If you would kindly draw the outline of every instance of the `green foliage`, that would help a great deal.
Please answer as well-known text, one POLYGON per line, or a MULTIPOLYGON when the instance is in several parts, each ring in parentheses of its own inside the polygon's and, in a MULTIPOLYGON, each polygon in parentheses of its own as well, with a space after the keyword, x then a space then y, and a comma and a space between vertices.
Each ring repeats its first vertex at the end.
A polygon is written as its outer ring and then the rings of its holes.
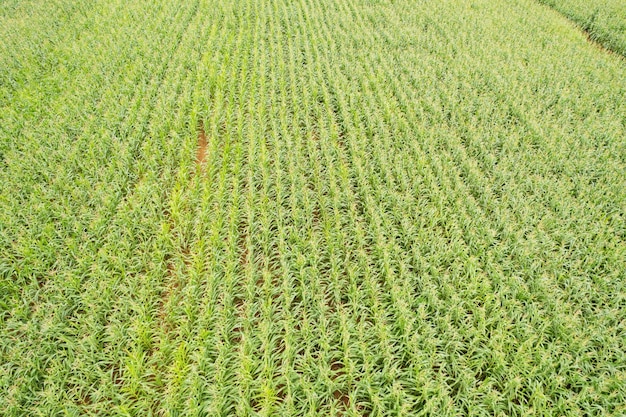
POLYGON ((626 411, 626 174, 626 68, 622 58, 598 50, 561 18, 531 0, 367 1, 363 0, 101 1, 2 1, 0 16, 0 415, 283 416, 527 416, 623 415, 626 411))
POLYGON ((626 57, 626 3, 622 0, 596 0, 592 1, 584 0, 539 0, 552 7, 577 23, 582 29, 586 31, 591 39, 598 42, 606 48, 619 54, 626 57))

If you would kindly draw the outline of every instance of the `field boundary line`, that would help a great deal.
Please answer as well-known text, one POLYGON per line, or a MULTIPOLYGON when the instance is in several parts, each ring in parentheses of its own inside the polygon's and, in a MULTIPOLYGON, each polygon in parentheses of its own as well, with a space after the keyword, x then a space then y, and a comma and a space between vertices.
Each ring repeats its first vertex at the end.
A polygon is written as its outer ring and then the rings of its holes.
POLYGON ((610 35, 603 33, 599 35, 592 32, 589 23, 585 23, 584 19, 575 17, 569 13, 560 10, 555 7, 546 0, 536 0, 537 3, 555 12, 574 26, 577 30, 581 31, 589 43, 596 47, 598 49, 610 55, 615 56, 624 61, 626 61, 626 53, 610 45, 610 35))

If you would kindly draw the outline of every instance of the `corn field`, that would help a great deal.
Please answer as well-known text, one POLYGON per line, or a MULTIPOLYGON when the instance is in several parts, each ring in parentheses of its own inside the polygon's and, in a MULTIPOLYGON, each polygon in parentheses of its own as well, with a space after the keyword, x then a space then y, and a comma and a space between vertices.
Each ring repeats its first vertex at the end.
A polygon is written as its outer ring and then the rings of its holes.
POLYGON ((538 0, 318 0, 72 1, 0 0, 0 416, 619 416, 626 412, 626 58, 591 41, 577 23, 538 0))

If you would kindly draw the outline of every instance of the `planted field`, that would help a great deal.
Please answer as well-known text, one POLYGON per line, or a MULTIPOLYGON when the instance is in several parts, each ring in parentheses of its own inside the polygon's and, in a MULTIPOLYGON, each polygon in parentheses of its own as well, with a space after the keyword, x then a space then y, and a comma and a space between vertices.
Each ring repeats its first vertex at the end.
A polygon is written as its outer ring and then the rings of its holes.
POLYGON ((571 19, 589 34, 590 39, 596 41, 608 49, 626 57, 626 3, 622 0, 603 0, 597 1, 575 0, 541 0, 545 3, 562 13, 567 17, 571 19))
POLYGON ((233 1, 3 1, 0 10, 0 415, 263 416, 541 416, 625 415, 626 397, 626 60, 593 45, 576 25, 534 0, 367 1, 363 0, 233 1))

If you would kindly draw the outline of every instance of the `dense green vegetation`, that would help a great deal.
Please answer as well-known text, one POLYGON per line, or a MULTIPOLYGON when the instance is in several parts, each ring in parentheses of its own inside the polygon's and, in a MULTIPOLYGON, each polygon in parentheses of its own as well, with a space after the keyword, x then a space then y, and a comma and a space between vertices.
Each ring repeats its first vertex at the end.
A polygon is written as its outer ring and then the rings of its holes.
POLYGON ((588 33, 591 39, 598 42, 608 49, 613 51, 626 57, 626 2, 622 0, 541 0, 575 22, 588 33))
POLYGON ((286 415, 544 416, 619 415, 626 413, 626 67, 622 58, 595 47, 578 28, 533 0, 447 0, 442 2, 401 0, 195 1, 1 1, 0 13, 0 415, 100 415, 167 416, 286 415))

